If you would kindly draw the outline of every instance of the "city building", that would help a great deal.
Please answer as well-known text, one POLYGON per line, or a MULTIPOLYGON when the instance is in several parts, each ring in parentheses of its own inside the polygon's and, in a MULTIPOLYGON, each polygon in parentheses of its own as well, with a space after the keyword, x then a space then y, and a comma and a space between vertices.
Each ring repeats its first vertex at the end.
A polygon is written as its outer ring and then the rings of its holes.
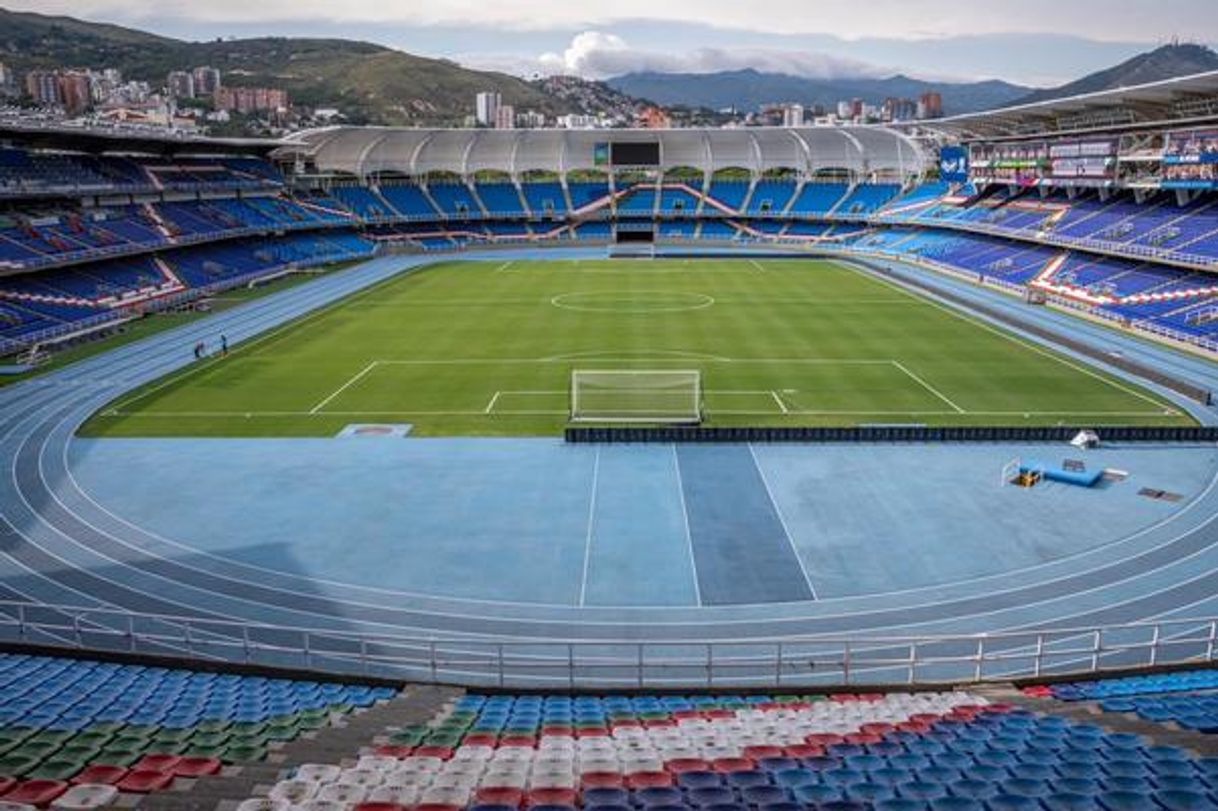
POLYGON ((270 88, 222 87, 215 92, 214 103, 217 110, 226 110, 246 114, 262 112, 285 110, 289 107, 288 93, 284 90, 270 88))
POLYGON ((597 116, 582 114, 568 114, 557 117, 556 123, 559 128, 566 129, 590 129, 599 128, 603 125, 601 121, 597 116))
POLYGON ((2 62, 0 62, 0 95, 9 95, 15 87, 16 83, 15 77, 12 71, 2 62))
POLYGON ((662 108, 651 106, 643 108, 637 115, 637 122, 640 127, 647 129, 667 129, 671 127, 671 118, 662 108))
POLYGON ((207 66, 195 67, 192 73, 195 95, 202 97, 211 97, 221 88, 221 74, 218 69, 207 66))
POLYGON ((494 128, 504 130, 515 128, 515 111, 513 106, 504 104, 499 106, 496 111, 494 122, 494 128))
POLYGON ((518 127, 528 129, 533 129, 544 128, 546 124, 546 118, 544 114, 533 110, 529 110, 518 113, 516 117, 516 122, 518 127))
POLYGON ((495 126, 499 109, 502 104, 502 97, 500 93, 491 91, 477 93, 475 101, 475 119, 478 126, 489 127, 495 126))
POLYGON ((26 76, 26 93, 37 104, 48 106, 62 106, 62 97, 57 73, 55 71, 35 70, 29 72, 26 76))
POLYGON ((805 109, 801 104, 786 104, 783 110, 783 127, 800 127, 804 126, 805 114, 805 109))
POLYGON ((931 119, 943 117, 943 107, 941 94, 937 92, 931 91, 922 94, 918 102, 917 109, 917 118, 922 119, 931 119))
POLYGON ((172 98, 184 98, 186 99, 195 97, 195 88, 194 77, 190 72, 184 71, 173 71, 168 74, 166 86, 169 94, 172 98))
POLYGON ((67 71, 59 74, 57 78, 59 89, 60 102, 69 115, 77 115, 92 107, 94 100, 94 95, 91 75, 85 71, 67 71))

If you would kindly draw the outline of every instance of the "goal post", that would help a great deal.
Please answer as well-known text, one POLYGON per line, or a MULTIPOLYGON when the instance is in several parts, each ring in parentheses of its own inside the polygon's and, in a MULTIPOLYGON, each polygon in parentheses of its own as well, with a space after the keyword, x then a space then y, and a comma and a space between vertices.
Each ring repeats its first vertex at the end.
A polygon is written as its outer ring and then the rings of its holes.
POLYGON ((571 422, 696 424, 701 422, 703 393, 700 370, 573 370, 571 374, 569 405, 571 422))

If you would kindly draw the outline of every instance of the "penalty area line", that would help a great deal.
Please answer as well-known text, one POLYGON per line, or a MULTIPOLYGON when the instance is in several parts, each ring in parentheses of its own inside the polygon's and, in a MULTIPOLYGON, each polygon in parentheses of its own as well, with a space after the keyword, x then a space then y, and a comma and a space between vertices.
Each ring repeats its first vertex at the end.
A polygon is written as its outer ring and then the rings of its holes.
POLYGON ((968 413, 922 378, 909 369, 899 361, 894 359, 891 362, 895 367, 953 409, 960 414, 968 413))
POLYGON ((355 375, 328 396, 314 406, 308 413, 315 414, 321 411, 325 406, 336 398, 349 388, 354 385, 376 367, 379 362, 374 360, 368 364, 355 375))

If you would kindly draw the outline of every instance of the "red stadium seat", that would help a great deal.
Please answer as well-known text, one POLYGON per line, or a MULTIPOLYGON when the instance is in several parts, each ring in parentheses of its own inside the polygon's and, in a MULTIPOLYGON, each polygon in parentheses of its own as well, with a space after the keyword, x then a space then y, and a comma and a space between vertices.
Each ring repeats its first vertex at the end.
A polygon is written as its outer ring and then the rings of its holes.
POLYGON ((374 753, 378 755, 392 757, 399 759, 403 759, 411 755, 415 748, 407 745, 386 744, 375 747, 374 753))
POLYGON ((627 775, 625 783, 628 788, 635 789, 653 787, 667 787, 673 785, 673 777, 669 772, 655 771, 644 771, 627 775))
POLYGON ((19 783, 4 794, 2 798, 5 802, 18 803, 35 806, 47 806, 67 790, 69 786, 68 782, 56 780, 34 779, 19 783))
POLYGON ((223 765, 220 759, 204 757, 182 757, 172 769, 174 776, 192 778, 219 773, 223 765))
POLYGON ((147 793, 166 789, 173 783, 174 777, 172 772, 136 768, 118 782, 117 786, 122 792, 147 793))
POLYGON ((182 758, 178 755, 159 753, 147 754, 134 765, 134 770, 163 772, 171 773, 182 758))
POLYGON ((580 782, 583 788, 618 788, 624 785, 624 776, 616 772, 588 772, 581 775, 580 782))
POLYGON ((727 773, 739 771, 750 771, 754 769, 754 764, 752 760, 741 757, 718 758, 711 763, 714 771, 723 773, 727 773))
POLYGON ((764 758, 770 758, 781 757, 783 753, 781 747, 770 745, 756 745, 745 747, 742 752, 743 756, 755 761, 764 758))
POLYGON ((85 767, 71 782, 75 784, 97 784, 110 785, 118 783, 129 772, 125 767, 102 764, 95 764, 85 767))
POLYGON ((413 754, 419 757, 431 757, 438 758, 442 760, 450 760, 453 754, 453 750, 451 747, 434 745, 425 745, 417 748, 413 754))
POLYGON ((505 787, 482 787, 475 792, 475 796, 478 803, 483 804, 509 806, 515 808, 519 807, 523 804, 524 793, 521 789, 505 787))
POLYGON ((577 793, 574 789, 566 788, 537 788, 528 792, 527 803, 529 807, 546 805, 567 806, 576 806, 577 793))

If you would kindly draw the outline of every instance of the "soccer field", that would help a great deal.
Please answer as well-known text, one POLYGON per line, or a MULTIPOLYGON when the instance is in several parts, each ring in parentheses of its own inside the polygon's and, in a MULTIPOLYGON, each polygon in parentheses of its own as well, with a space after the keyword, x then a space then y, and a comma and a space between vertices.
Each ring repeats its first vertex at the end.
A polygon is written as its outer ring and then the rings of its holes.
POLYGON ((570 374, 575 369, 700 370, 707 425, 851 425, 861 423, 919 423, 936 425, 1191 424, 1192 420, 1156 395, 839 263, 810 260, 690 260, 452 261, 405 274, 241 345, 225 358, 209 358, 112 402, 84 426, 85 434, 123 436, 329 436, 354 423, 411 423, 417 435, 521 435, 557 433, 567 424, 570 374))

